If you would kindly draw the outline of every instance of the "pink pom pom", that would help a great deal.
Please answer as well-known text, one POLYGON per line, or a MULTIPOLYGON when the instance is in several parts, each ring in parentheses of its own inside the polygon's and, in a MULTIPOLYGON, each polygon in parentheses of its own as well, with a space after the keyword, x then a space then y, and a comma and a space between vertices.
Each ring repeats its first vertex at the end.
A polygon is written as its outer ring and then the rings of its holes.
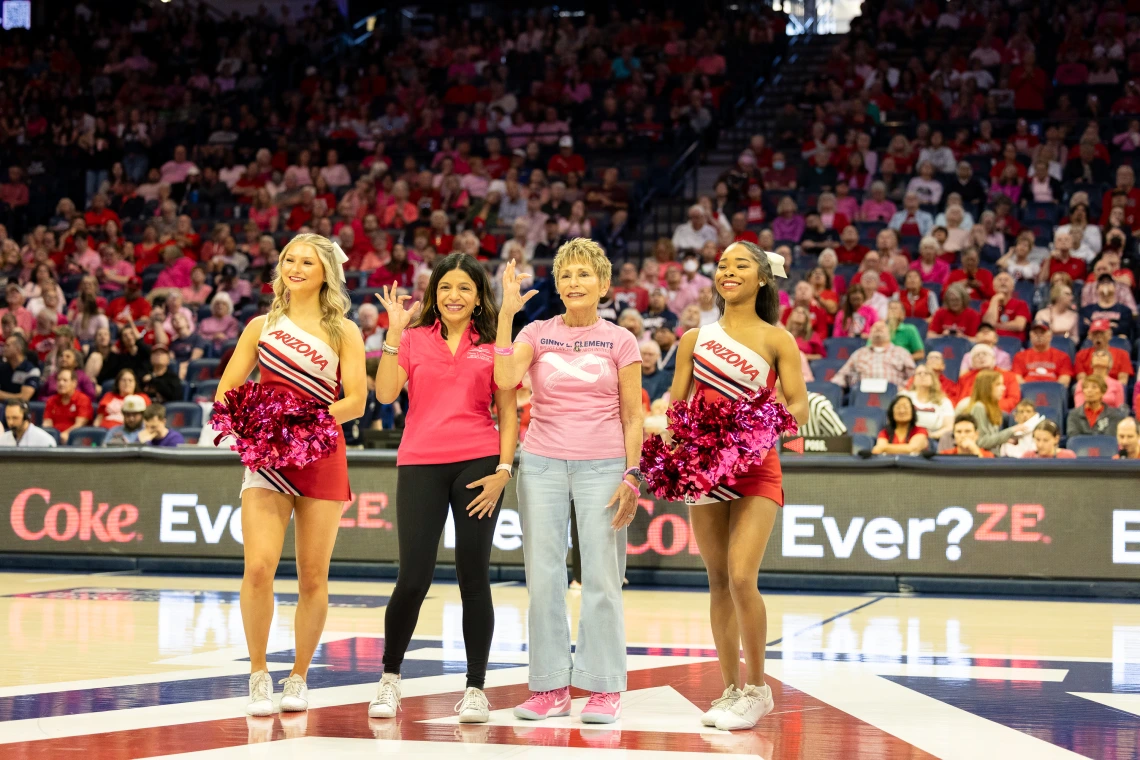
POLYGON ((708 400, 700 393, 691 401, 675 401, 667 413, 674 446, 670 449, 659 436, 651 436, 642 448, 641 468, 651 492, 660 498, 675 501, 703 496, 718 484, 731 485, 754 466, 760 464, 769 450, 776 446, 782 434, 794 432, 797 428, 795 420, 785 407, 775 400, 773 389, 765 388, 732 401, 725 399, 708 400))
POLYGON ((270 468, 300 468, 330 455, 337 447, 340 428, 323 403, 313 398, 306 398, 255 383, 247 383, 227 392, 223 401, 215 402, 210 424, 218 434, 215 440, 217 446, 225 436, 232 436, 236 442, 230 447, 239 453, 242 463, 251 469, 270 468))

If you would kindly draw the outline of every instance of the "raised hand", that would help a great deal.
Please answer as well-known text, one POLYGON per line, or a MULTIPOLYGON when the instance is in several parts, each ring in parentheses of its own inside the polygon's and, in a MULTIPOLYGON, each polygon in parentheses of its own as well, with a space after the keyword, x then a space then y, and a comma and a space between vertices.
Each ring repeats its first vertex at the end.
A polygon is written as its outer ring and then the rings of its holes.
POLYGON ((528 274, 517 274, 515 270, 515 262, 512 260, 507 263, 502 276, 502 289, 503 293, 502 304, 500 308, 500 315, 506 314, 511 317, 521 311, 526 302, 537 295, 537 290, 532 290, 522 295, 522 281, 532 276, 528 274))
POLYGON ((398 295, 398 283, 394 281, 391 287, 384 286, 382 294, 376 294, 377 299, 387 312, 389 320, 389 332, 398 335, 418 316, 422 305, 420 301, 413 302, 410 308, 405 308, 404 302, 410 299, 410 295, 398 295))

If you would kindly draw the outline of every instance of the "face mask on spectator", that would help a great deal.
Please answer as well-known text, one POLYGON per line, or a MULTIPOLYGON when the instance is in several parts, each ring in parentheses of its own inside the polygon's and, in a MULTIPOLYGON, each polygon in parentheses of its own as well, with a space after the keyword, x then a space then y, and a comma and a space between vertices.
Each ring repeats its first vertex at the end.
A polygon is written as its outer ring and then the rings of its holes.
POLYGON ((772 164, 773 169, 778 170, 782 170, 786 164, 782 161, 774 161, 772 164))
POLYGON ((697 271, 698 267, 698 263, 692 259, 687 259, 683 264, 683 270, 687 273, 693 273, 697 271))

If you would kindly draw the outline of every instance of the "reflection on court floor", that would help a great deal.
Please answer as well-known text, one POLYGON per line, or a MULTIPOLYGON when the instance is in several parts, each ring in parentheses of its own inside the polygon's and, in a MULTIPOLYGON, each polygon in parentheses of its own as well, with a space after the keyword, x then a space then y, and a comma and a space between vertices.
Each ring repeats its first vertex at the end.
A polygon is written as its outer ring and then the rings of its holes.
MULTIPOLYGON (((119 758, 185 756, 211 758, 293 757, 442 757, 578 758, 686 758, 699 756, 779 758, 965 758, 1140 757, 1140 605, 1123 603, 888 596, 766 594, 769 613, 768 675, 778 707, 754 731, 728 734, 700 726, 699 715, 722 689, 708 626, 706 594, 694 591, 633 590, 626 593, 630 677, 621 720, 611 726, 585 726, 576 718, 586 694, 576 692, 572 716, 536 724, 515 720, 509 709, 526 697, 526 591, 515 583, 495 587, 496 631, 486 684, 493 715, 487 726, 460 725, 453 710, 463 691, 465 666, 458 588, 434 585, 405 661, 403 710, 395 721, 369 720, 365 709, 381 671, 383 614, 391 583, 333 582, 327 631, 310 672, 310 711, 255 720, 244 716, 248 668, 234 578, 217 578, 0 574, 0 645, 8 666, 0 670, 0 757, 7 759, 66 757, 119 758)), ((278 583, 269 667, 277 678, 287 675, 292 661, 292 618, 297 598, 295 581, 278 583)))

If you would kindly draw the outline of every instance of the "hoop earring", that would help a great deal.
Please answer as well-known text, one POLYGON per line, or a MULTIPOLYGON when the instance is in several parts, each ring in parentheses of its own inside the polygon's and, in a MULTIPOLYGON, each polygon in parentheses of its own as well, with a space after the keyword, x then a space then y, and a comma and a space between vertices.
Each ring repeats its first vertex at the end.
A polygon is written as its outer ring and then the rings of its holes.
POLYGON ((481 304, 477 304, 475 308, 473 310, 473 314, 474 316, 478 316, 480 315, 482 311, 481 304))

